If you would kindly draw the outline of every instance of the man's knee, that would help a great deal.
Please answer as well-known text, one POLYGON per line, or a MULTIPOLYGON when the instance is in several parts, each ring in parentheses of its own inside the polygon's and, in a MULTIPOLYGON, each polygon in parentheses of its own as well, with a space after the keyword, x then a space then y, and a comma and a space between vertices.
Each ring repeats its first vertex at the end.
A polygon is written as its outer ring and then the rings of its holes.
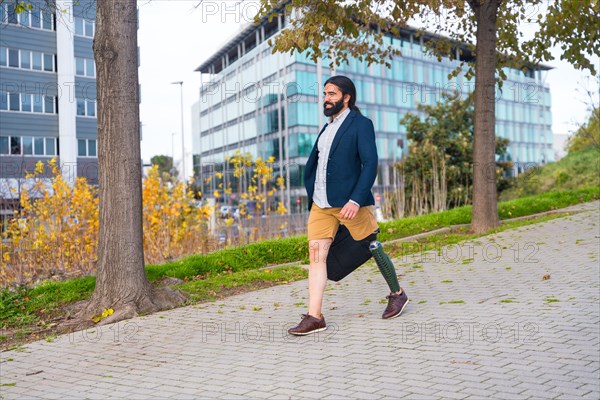
POLYGON ((325 262, 327 257, 328 252, 332 241, 331 239, 318 239, 309 241, 309 255, 311 264, 314 263, 325 262))

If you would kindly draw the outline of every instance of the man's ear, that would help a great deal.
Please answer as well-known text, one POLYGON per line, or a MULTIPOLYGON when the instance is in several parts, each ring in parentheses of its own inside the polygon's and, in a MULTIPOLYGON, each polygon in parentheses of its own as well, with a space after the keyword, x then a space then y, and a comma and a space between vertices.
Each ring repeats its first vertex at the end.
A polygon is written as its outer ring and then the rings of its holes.
POLYGON ((345 94, 343 100, 344 98, 344 102, 347 107, 348 105, 350 100, 350 96, 349 94, 345 94))

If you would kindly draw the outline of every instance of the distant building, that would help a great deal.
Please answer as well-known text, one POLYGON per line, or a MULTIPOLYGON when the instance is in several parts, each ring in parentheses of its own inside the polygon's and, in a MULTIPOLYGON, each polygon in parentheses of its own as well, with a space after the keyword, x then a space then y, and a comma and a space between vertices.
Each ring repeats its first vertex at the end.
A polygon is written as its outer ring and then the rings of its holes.
MULTIPOLYGON (((289 171, 290 185, 285 201, 287 205, 306 202, 302 180, 304 165, 325 119, 322 113, 322 98, 323 82, 333 74, 347 75, 355 82, 357 89, 357 103, 362 113, 372 119, 375 126, 380 163, 378 177, 374 190, 376 198, 398 181, 393 166, 408 150, 405 127, 398 122, 407 112, 416 113, 416 103, 434 104, 440 100, 442 93, 456 90, 465 95, 474 89, 474 81, 465 80, 464 75, 448 80, 448 74, 460 63, 446 58, 440 62, 424 53, 423 39, 416 36, 416 30, 410 28, 402 29, 399 36, 385 38, 385 42, 401 49, 402 56, 394 58, 390 70, 382 65, 370 65, 355 59, 331 72, 328 59, 315 63, 302 54, 273 54, 267 40, 285 27, 289 19, 287 15, 256 25, 248 25, 211 56, 204 60, 197 70, 201 75, 200 97, 193 109, 193 154, 195 175, 201 179, 237 150, 266 158, 274 156, 284 175, 289 171)), ((497 93, 496 114, 496 134, 511 139, 507 158, 516 163, 515 172, 522 170, 525 164, 546 162, 554 160, 550 90, 543 77, 548 67, 541 66, 527 71, 506 69, 508 79, 497 93)), ((472 54, 464 51, 460 60, 473 60, 472 54)), ((213 192, 214 187, 205 187, 203 191, 213 192)), ((437 38, 431 33, 427 38, 437 38)))
POLYGON ((43 0, 33 0, 33 9, 16 14, 13 2, 0 4, 0 189, 0 197, 5 198, 14 186, 12 182, 24 178, 26 171, 32 171, 38 161, 48 162, 53 156, 57 158, 67 179, 72 180, 77 176, 86 176, 92 183, 97 181, 96 73, 92 47, 95 25, 95 1, 83 0, 76 2, 57 2, 60 9, 66 11, 58 13, 43 0))

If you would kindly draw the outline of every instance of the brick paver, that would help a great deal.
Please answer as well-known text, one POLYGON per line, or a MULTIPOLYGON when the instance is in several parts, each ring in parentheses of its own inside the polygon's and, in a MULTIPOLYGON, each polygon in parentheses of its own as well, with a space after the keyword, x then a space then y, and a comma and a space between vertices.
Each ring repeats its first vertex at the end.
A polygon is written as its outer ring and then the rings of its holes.
POLYGON ((61 336, 52 342, 40 341, 0 354, 0 397, 8 399, 49 398, 200 398, 415 398, 600 398, 600 284, 599 271, 600 217, 599 202, 576 206, 588 210, 582 213, 481 238, 442 249, 439 256, 433 253, 395 259, 402 285, 412 299, 400 319, 381 320, 387 288, 372 261, 339 284, 329 284, 324 312, 330 329, 317 335, 299 338, 287 336, 286 330, 297 323, 306 303, 306 281, 231 297, 225 300, 177 309, 61 336))

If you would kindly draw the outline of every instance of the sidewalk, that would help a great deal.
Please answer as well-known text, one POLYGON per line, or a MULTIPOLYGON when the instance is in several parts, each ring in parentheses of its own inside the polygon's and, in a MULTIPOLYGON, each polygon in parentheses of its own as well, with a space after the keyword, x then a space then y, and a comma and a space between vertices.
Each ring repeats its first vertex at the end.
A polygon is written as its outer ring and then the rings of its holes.
POLYGON ((306 281, 256 291, 218 301, 182 308, 62 336, 51 342, 39 341, 0 355, 0 397, 7 399, 36 398, 58 399, 151 398, 274 398, 278 399, 323 398, 395 399, 400 398, 500 398, 504 399, 539 398, 600 398, 600 288, 599 259, 600 237, 600 202, 579 205, 589 211, 489 236, 443 249, 439 258, 433 253, 395 259, 398 273, 411 301, 400 318, 381 320, 387 286, 372 261, 339 284, 330 284, 326 293, 324 313, 330 329, 317 335, 297 338, 287 336, 286 330, 297 323, 307 308, 306 281))

